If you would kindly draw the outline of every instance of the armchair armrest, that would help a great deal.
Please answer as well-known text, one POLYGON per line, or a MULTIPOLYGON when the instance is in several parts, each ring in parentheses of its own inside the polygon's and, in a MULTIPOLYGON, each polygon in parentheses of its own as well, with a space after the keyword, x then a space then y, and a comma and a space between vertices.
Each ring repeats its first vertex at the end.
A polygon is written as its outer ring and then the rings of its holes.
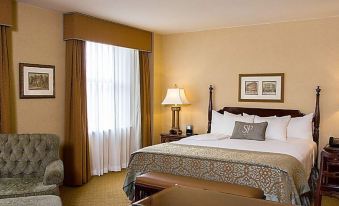
POLYGON ((43 179, 43 184, 48 185, 55 184, 59 185, 63 182, 64 176, 64 170, 63 163, 61 160, 57 160, 52 162, 46 167, 46 168, 43 179))

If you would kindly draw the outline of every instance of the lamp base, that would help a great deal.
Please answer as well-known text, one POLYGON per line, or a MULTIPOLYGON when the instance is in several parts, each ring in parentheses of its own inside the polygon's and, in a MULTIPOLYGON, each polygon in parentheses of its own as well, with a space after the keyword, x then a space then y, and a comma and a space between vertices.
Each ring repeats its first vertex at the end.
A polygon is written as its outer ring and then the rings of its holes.
POLYGON ((173 106, 171 107, 172 113, 172 126, 170 132, 169 130, 170 134, 175 135, 181 135, 182 133, 181 129, 180 131, 179 120, 179 113, 181 109, 180 106, 173 106))
POLYGON ((182 134, 182 130, 178 129, 171 129, 169 132, 170 134, 175 135, 181 135, 182 134))

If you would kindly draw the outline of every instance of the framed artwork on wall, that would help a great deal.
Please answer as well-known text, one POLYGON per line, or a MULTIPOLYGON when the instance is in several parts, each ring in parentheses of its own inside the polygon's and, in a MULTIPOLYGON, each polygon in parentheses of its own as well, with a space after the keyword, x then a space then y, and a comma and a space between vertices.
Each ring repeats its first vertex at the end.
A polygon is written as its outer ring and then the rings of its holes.
POLYGON ((284 73, 266 73, 264 74, 239 74, 239 101, 242 102, 280 102, 280 103, 284 102, 284 73))
POLYGON ((19 77, 20 97, 21 99, 42 98, 55 98, 55 66, 49 65, 32 64, 24 63, 19 63, 19 77))

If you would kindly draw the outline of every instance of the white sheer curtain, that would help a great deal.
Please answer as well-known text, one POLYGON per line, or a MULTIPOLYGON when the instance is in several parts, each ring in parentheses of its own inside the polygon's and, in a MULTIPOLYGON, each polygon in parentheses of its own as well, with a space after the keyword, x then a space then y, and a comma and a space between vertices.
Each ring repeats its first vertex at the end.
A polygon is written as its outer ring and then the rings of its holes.
POLYGON ((92 168, 92 175, 102 175, 110 171, 120 171, 122 168, 126 168, 128 163, 130 154, 140 148, 141 142, 140 98, 139 57, 137 50, 102 44, 91 42, 86 42, 87 98, 88 122, 90 149, 92 168))

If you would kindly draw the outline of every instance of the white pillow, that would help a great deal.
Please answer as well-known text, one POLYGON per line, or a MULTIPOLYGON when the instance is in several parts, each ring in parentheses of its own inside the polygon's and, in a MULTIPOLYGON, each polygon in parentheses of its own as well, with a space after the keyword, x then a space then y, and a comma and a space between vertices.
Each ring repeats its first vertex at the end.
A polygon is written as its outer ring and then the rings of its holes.
POLYGON ((212 114, 211 129, 211 133, 214 134, 224 134, 226 133, 225 126, 228 123, 225 120, 225 119, 224 115, 219 113, 219 112, 212 110, 212 114))
POLYGON ((291 118, 287 128, 287 137, 296 138, 306 139, 313 140, 313 135, 312 130, 313 126, 312 122, 313 118, 313 113, 301 117, 291 118))
POLYGON ((268 122, 268 124, 265 135, 266 139, 271 139, 275 140, 286 141, 287 137, 287 127, 290 121, 291 117, 292 116, 276 117, 263 117, 255 116, 254 121, 254 123, 268 122))
POLYGON ((224 110, 224 115, 235 116, 241 116, 241 114, 235 114, 225 111, 224 110))
MULTIPOLYGON (((250 115, 246 113, 241 114, 244 116, 253 116, 254 119, 256 117, 254 116, 260 117, 260 116, 254 115, 250 115)), ((271 117, 278 117, 275 115, 273 116, 268 116, 271 117)))
POLYGON ((256 115, 250 115, 246 113, 241 114, 246 117, 251 116, 254 120, 255 116, 256 115))
POLYGON ((236 115, 231 113, 225 112, 223 115, 213 110, 212 113, 211 132, 213 134, 223 134, 231 136, 232 135, 236 120, 237 121, 251 123, 253 123, 253 118, 251 117, 244 117, 240 115, 236 115))

